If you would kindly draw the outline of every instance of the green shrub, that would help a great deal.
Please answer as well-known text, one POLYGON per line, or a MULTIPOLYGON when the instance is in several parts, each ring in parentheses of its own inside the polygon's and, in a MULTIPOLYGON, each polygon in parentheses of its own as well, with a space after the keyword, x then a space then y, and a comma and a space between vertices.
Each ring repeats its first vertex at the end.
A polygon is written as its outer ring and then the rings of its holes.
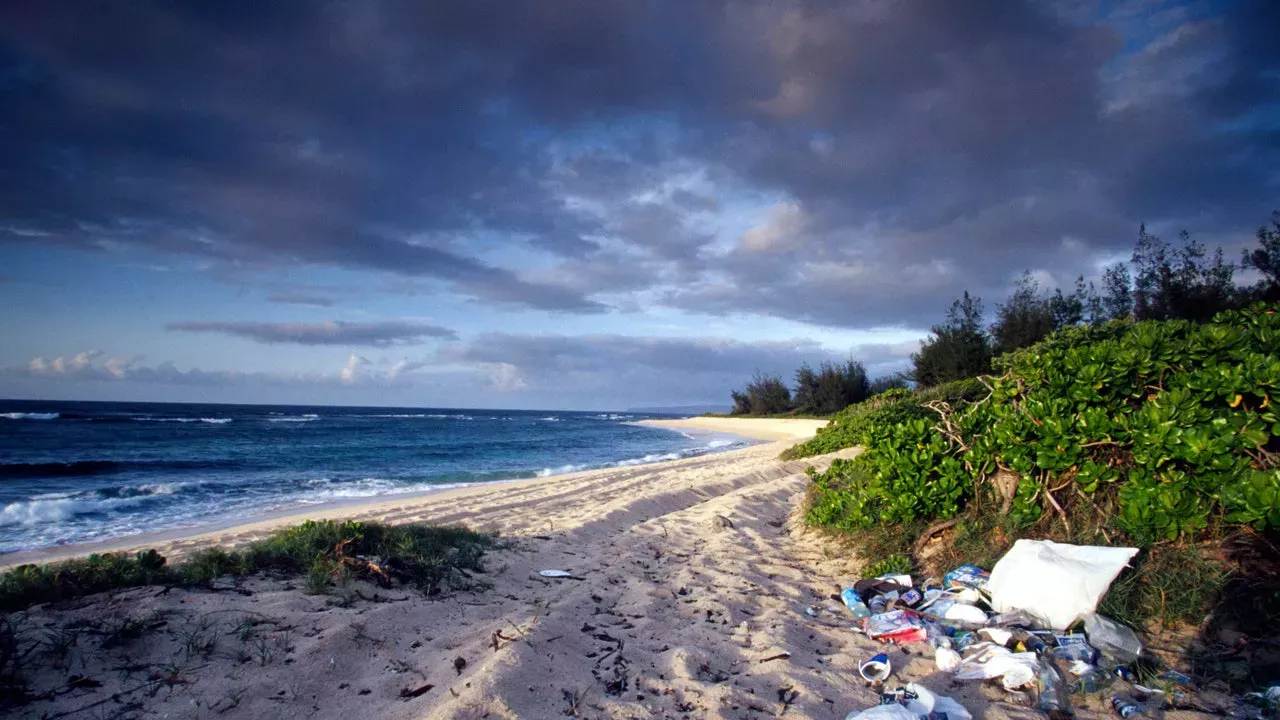
POLYGON ((208 582, 220 577, 271 571, 293 576, 308 575, 308 589, 324 593, 334 576, 349 574, 385 583, 393 580, 417 587, 432 595, 452 576, 483 571, 482 555, 493 546, 493 538, 458 527, 308 520, 300 525, 285 529, 234 552, 217 547, 196 551, 179 564, 167 565, 164 557, 152 549, 134 554, 99 554, 49 565, 21 565, 0 576, 0 611, 16 611, 36 603, 64 600, 100 592, 149 585, 188 585, 208 582))
POLYGON ((1280 527, 1280 420, 1272 400, 1280 394, 1280 319, 1274 307, 1258 306, 1247 310, 1224 312, 1204 326, 1184 321, 1113 322, 1097 327, 1071 327, 1054 334, 1041 343, 997 359, 998 377, 934 388, 874 409, 854 406, 843 411, 811 441, 793 449, 793 458, 859 443, 866 449, 856 460, 834 463, 826 472, 814 474, 810 522, 842 529, 864 529, 873 525, 953 517, 976 498, 997 506, 1001 501, 986 478, 1001 468, 1020 478, 1007 516, 1017 527, 1057 517, 1066 527, 1071 504, 1115 512, 1092 514, 1097 527, 1120 532, 1139 545, 1197 535, 1218 523, 1245 523, 1259 529, 1280 527))
POLYGON ((823 454, 860 445, 865 446, 870 440, 868 432, 873 428, 898 424, 908 420, 937 418, 937 414, 922 405, 929 402, 966 403, 979 399, 989 392, 978 379, 966 379, 920 390, 892 389, 874 396, 863 402, 849 406, 835 415, 826 427, 819 429, 814 438, 790 448, 781 455, 782 459, 789 460, 823 454))

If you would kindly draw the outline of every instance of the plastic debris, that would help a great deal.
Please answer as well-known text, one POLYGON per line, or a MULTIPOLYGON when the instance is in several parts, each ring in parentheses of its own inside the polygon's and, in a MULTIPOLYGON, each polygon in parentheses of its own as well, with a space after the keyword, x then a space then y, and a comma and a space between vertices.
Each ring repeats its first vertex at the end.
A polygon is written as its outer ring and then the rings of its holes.
POLYGON ((904 696, 906 708, 917 716, 932 717, 938 717, 944 714, 947 720, 972 720, 972 716, 965 707, 958 702, 947 696, 938 695, 922 685, 915 683, 909 683, 903 688, 906 692, 904 696))
POLYGON ((1071 545, 1045 540, 1019 539, 997 563, 991 573, 985 589, 991 594, 993 609, 1000 613, 1023 609, 1041 619, 1052 629, 1063 630, 1083 615, 1094 611, 1100 599, 1138 550, 1131 548, 1071 545))
POLYGON ((883 642, 902 644, 914 642, 921 642, 927 639, 927 631, 923 623, 917 614, 908 610, 897 610, 872 615, 864 620, 864 631, 869 638, 883 642))
POLYGON ((964 564, 947 573, 943 578, 943 584, 950 588, 957 587, 967 587, 982 590, 987 588, 991 574, 972 564, 964 564))
POLYGON ((896 583, 903 588, 908 589, 913 588, 913 581, 910 575, 902 574, 895 575, 885 575, 879 576, 874 579, 878 580, 896 583))
POLYGON ((920 720, 917 716, 902 705, 896 703, 888 705, 878 705, 862 711, 856 711, 846 716, 845 720, 920 720))
POLYGON ((978 636, 997 645, 1006 646, 1013 639, 1013 632, 1005 628, 989 627, 991 628, 984 628, 978 631, 978 636))
POLYGON ((976 606, 953 599, 940 599, 928 607, 927 613, 934 618, 974 627, 980 627, 986 624, 988 620, 987 614, 976 606))
POLYGON ((989 624, 996 626, 1014 626, 1026 628, 1040 628, 1044 626, 1044 621, 1032 614, 1024 610, 1017 610, 1010 612, 999 613, 990 617, 989 624))
POLYGON ((1133 630, 1113 620, 1091 612, 1084 617, 1084 627, 1090 645, 1104 655, 1123 663, 1135 662, 1142 653, 1142 644, 1133 630))
POLYGON ((888 679, 892 670, 890 661, 886 654, 881 653, 874 656, 860 665, 859 672, 863 679, 872 682, 882 682, 888 679))
POLYGON ((552 578, 556 578, 579 579, 570 572, 562 570, 549 569, 540 571, 539 574, 543 577, 552 578))
POLYGON ((873 614, 878 614, 886 612, 890 606, 899 598, 899 592, 895 590, 875 596, 869 603, 869 607, 873 614))
POLYGON ((1143 713, 1142 707, 1126 698, 1118 697, 1114 697, 1111 701, 1111 707, 1120 718, 1129 718, 1143 713))
POLYGON ((1047 659, 1042 656, 1039 660, 1036 677, 1039 696, 1037 705, 1040 710, 1048 714, 1052 718, 1071 716, 1068 685, 1055 666, 1047 659))
POLYGON ((972 716, 963 705, 949 697, 935 694, 924 686, 916 683, 910 683, 892 691, 882 692, 880 705, 865 710, 852 712, 846 716, 845 720, 918 720, 922 718, 946 718, 946 720, 972 720, 972 716))
POLYGON ((845 588, 841 594, 841 598, 846 606, 857 620, 863 620, 871 615, 871 611, 858 594, 853 588, 845 588))
POLYGON ((1012 673, 1012 677, 1006 684, 1006 689, 1012 689, 1030 683, 1034 678, 1037 659, 1035 653, 1014 653, 1008 649, 992 643, 977 643, 966 650, 961 663, 954 674, 957 680, 985 680, 1004 677, 1012 673))
MULTIPOLYGON (((1161 719, 1164 705, 1183 701, 1192 690, 1189 677, 1170 670, 1156 677, 1165 682, 1156 688, 1144 688, 1126 666, 1142 655, 1142 642, 1130 628, 1097 614, 1092 608, 1133 554, 1130 548, 1105 548, 1019 540, 989 575, 976 565, 964 564, 947 573, 940 587, 937 580, 915 581, 907 575, 861 579, 839 597, 860 622, 857 630, 878 641, 893 644, 929 642, 937 668, 959 680, 999 680, 1007 701, 1041 709, 1052 720, 1071 716, 1071 693, 1102 693, 1120 677, 1144 716, 1161 719), (1028 573, 1019 583, 1012 583, 1010 571, 1021 568, 1028 573), (1064 631, 1083 617, 1085 633, 1064 631), (1067 615, 1084 606, 1085 613, 1067 615)), ((923 688, 917 696, 910 685, 882 694, 882 706, 849 714, 855 720, 918 720, 929 715, 919 697, 936 697, 923 688)), ((860 675, 869 682, 884 682, 892 674, 887 655, 879 654, 859 667, 860 675)), ((1254 692, 1241 701, 1272 708, 1280 699, 1279 686, 1270 695, 1254 692)), ((961 716, 940 708, 932 720, 959 720, 970 716, 960 707, 961 716)))
MULTIPOLYGON (((1165 670, 1156 676, 1157 679, 1180 685, 1184 685, 1189 686, 1193 685, 1193 681, 1188 675, 1172 670, 1165 670)), ((1274 688, 1278 697, 1280 697, 1280 686, 1274 688)))
POLYGON ((1067 645, 1061 645, 1049 649, 1049 653, 1054 659, 1069 663, 1082 662, 1090 665, 1094 662, 1095 650, 1086 644, 1069 644, 1067 645))
POLYGON ((935 662, 938 669, 947 672, 954 672, 961 666, 962 659, 959 653, 955 650, 949 647, 937 647, 935 650, 935 662))

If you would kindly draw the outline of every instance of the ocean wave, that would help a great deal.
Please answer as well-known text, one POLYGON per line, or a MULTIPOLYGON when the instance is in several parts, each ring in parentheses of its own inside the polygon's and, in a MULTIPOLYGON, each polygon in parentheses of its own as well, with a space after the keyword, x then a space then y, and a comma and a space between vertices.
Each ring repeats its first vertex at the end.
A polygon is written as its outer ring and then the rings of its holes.
POLYGON ((108 513, 136 506, 177 492, 185 483, 157 484, 73 493, 50 493, 31 497, 27 500, 8 503, 0 511, 0 527, 13 526, 27 526, 68 521, 77 516, 108 513))
POLYGON ((614 413, 601 413, 594 416, 598 419, 609 420, 623 420, 634 419, 633 415, 620 414, 614 413))
POLYGON ((472 416, 460 414, 420 413, 392 413, 390 414, 376 414, 356 416, 357 417, 382 418, 411 419, 416 418, 420 419, 424 418, 429 419, 455 419, 474 420, 472 416))
POLYGON ((303 499, 304 502, 314 502, 329 498, 360 497, 390 493, 407 484, 388 479, 372 477, 351 481, 338 481, 331 478, 323 477, 303 481, 304 485, 319 491, 303 499))
POLYGON ((536 472, 535 476, 541 478, 581 471, 591 469, 591 465, 583 464, 579 465, 568 464, 555 468, 544 468, 536 472))
POLYGON ((336 499, 370 497, 401 494, 468 485, 472 483, 435 484, 371 477, 350 481, 336 481, 329 478, 321 478, 305 481, 304 484, 317 490, 298 500, 306 505, 336 499))
POLYGON ((214 469, 238 466, 236 462, 219 460, 197 461, 186 461, 180 460, 156 461, 81 460, 79 461, 19 463, 0 463, 0 478, 37 478, 76 477, 108 474, 132 470, 174 470, 214 469))
POLYGON ((61 417, 60 413, 56 412, 8 412, 4 413, 0 413, 0 417, 12 420, 55 420, 61 417))
POLYGON ((618 461, 612 465, 619 467, 626 467, 681 459, 688 456, 679 452, 671 452, 667 453, 646 455, 642 457, 618 461))
POLYGON ((267 418, 269 422, 310 422, 319 419, 319 414, 304 414, 300 416, 283 416, 267 418))
POLYGON ((744 445, 741 441, 728 439, 717 439, 700 446, 673 452, 648 454, 644 456, 597 464, 568 464, 554 468, 548 467, 535 472, 535 477, 547 477, 594 469, 604 469, 620 467, 630 467, 660 462, 671 461, 700 456, 722 449, 744 445))
POLYGON ((165 422, 188 423, 224 424, 233 422, 233 418, 189 418, 185 417, 179 418, 138 417, 133 420, 145 422, 165 422))
POLYGON ((540 420, 550 422, 560 422, 561 418, 554 416, 544 417, 540 418, 540 420))

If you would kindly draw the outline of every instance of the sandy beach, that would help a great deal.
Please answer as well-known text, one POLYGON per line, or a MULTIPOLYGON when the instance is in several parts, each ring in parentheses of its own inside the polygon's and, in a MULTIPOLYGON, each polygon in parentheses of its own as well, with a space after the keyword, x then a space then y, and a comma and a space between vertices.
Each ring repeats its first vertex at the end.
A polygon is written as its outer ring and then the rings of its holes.
MULTIPOLYGON (((1036 711, 993 701, 1001 691, 952 682, 919 647, 881 646, 852 631, 852 620, 835 595, 856 578, 861 561, 803 528, 799 515, 810 465, 825 466, 832 456, 785 464, 778 452, 822 426, 820 421, 696 419, 663 423, 772 439, 747 449, 677 461, 502 484, 330 510, 347 516, 401 522, 459 523, 502 534, 511 547, 492 553, 475 587, 439 598, 358 583, 336 595, 306 595, 295 581, 259 577, 202 588, 141 588, 33 610, 19 619, 20 631, 63 640, 41 649, 32 687, 61 693, 19 708, 12 717, 36 718, 81 709, 71 717, 382 718, 839 718, 877 703, 879 692, 858 677, 858 664, 879 651, 890 654, 896 681, 918 681, 961 701, 976 718, 1037 717, 1036 711), (571 571, 578 579, 550 580, 537 575, 544 568, 571 571), (123 640, 112 628, 127 620, 136 631, 123 640)), ((210 543, 240 544, 299 518, 278 519, 172 539, 158 545, 173 556, 210 543)))

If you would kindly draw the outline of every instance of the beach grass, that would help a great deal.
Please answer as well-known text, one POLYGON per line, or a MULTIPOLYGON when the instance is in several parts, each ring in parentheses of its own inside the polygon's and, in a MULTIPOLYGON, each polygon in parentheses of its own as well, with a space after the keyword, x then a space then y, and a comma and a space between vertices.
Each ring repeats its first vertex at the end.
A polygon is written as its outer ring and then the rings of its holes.
POLYGON ((219 578, 266 573, 306 577, 308 591, 321 595, 336 583, 354 578, 415 587, 429 595, 437 594, 449 583, 483 571, 483 556, 494 546, 495 538, 458 526, 438 526, 421 524, 393 525, 373 522, 308 520, 237 549, 210 548, 196 551, 174 565, 153 548, 135 553, 105 553, 46 565, 25 564, 0 575, 0 610, 11 613, 37 604, 72 599, 96 593, 142 586, 187 586, 205 584, 219 578))

